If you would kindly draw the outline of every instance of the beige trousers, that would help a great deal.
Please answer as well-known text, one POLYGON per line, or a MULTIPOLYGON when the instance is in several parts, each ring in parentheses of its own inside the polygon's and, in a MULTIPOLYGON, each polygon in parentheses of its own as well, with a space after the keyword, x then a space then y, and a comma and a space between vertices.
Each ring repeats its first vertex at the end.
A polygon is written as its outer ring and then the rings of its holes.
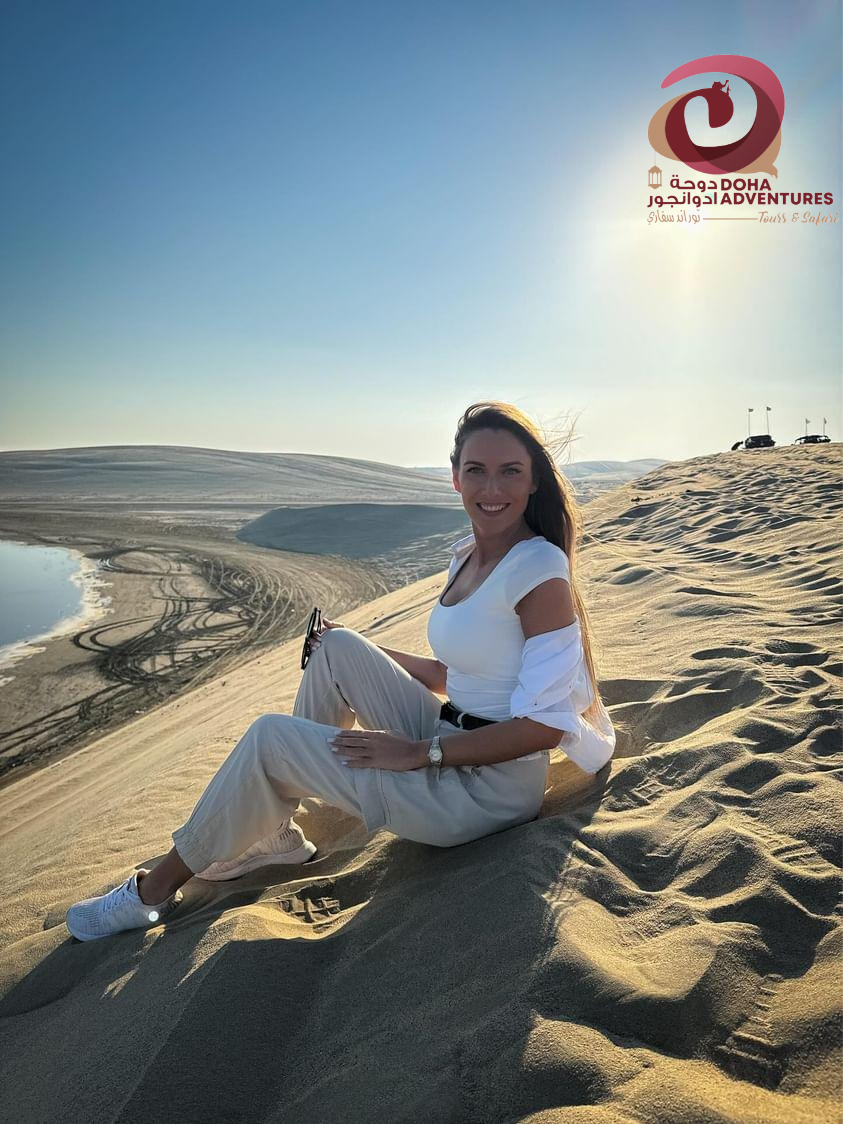
POLYGON ((231 859, 284 824, 298 810, 300 797, 315 796, 362 819, 370 832, 383 828, 402 838, 442 847, 454 846, 534 819, 540 810, 546 787, 549 751, 493 765, 428 767, 404 771, 347 767, 329 743, 339 730, 352 728, 356 720, 363 729, 388 730, 416 741, 460 730, 439 718, 441 700, 365 637, 351 629, 337 628, 326 631, 305 668, 291 715, 267 714, 254 721, 210 782, 187 822, 172 835, 177 850, 189 869, 200 871, 215 861, 231 859))

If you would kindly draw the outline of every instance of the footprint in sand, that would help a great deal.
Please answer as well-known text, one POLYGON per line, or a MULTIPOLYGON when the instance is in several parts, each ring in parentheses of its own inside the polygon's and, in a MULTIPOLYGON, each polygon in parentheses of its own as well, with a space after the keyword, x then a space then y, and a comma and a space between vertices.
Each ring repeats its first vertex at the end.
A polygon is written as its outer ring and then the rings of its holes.
POLYGON ((787 1045, 776 1045, 772 1040, 773 1029, 770 1014, 777 990, 784 978, 779 974, 771 973, 763 977, 758 989, 758 996, 748 1017, 715 1052, 715 1061, 733 1077, 772 1089, 777 1088, 783 1076, 789 1049, 787 1045))

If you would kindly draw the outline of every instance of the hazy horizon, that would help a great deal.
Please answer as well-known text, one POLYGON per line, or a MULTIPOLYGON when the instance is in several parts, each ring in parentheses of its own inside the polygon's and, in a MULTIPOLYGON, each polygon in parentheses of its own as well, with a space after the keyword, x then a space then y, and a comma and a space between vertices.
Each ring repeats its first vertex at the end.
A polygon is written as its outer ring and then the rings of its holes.
MULTIPOLYGON (((723 221, 654 229, 647 225, 648 122, 666 99, 708 83, 700 76, 661 90, 666 74, 691 59, 722 52, 752 56, 772 68, 783 84, 786 107, 773 191, 832 191, 838 215, 841 189, 841 9, 827 0, 712 3, 702 24, 696 4, 564 4, 383 6, 375 3, 280 6, 257 0, 236 9, 215 0, 131 7, 54 1, 6 5, 0 57, 0 118, 7 147, 2 198, 0 448, 26 450, 136 444, 353 457, 408 467, 446 463, 458 419, 469 403, 494 397, 515 403, 546 426, 577 418, 571 460, 685 459, 725 449, 747 435, 747 407, 754 407, 752 433, 766 432, 765 405, 772 406, 770 431, 779 445, 824 428, 833 441, 843 432, 841 222, 835 228, 723 221)), ((754 118, 754 93, 734 78, 735 116, 716 141, 743 136, 754 118)), ((697 143, 714 143, 699 98, 688 109, 688 128, 697 143)), ((658 157, 666 181, 686 166, 658 157)))

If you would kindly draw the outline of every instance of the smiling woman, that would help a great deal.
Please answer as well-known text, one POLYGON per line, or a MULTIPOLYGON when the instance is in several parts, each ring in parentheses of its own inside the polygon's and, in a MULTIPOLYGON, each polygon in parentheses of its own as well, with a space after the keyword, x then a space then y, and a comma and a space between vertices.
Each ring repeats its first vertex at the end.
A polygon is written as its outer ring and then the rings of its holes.
POLYGON ((484 401, 469 407, 460 422, 451 456, 454 483, 474 531, 455 544, 447 584, 429 616, 428 637, 435 659, 381 648, 357 632, 327 620, 314 639, 291 715, 265 714, 251 725, 206 789, 186 823, 173 834, 174 848, 153 871, 139 871, 111 893, 74 904, 67 914, 68 929, 82 941, 157 923, 178 905, 181 885, 194 875, 210 880, 229 880, 265 865, 309 862, 317 851, 293 819, 301 797, 317 796, 362 819, 370 831, 383 828, 404 839, 447 848, 529 822, 539 814, 545 793, 550 749, 558 746, 586 772, 597 772, 614 753, 615 733, 598 693, 584 609, 573 578, 579 517, 575 500, 535 423, 510 404, 484 401))
POLYGON ((513 707, 531 697, 534 726, 539 723, 539 693, 545 714, 556 715, 550 725, 552 747, 559 743, 560 730, 567 733, 561 747, 584 768, 605 763, 614 748, 614 733, 599 695, 586 611, 575 582, 576 548, 581 522, 575 497, 535 423, 515 406, 499 402, 482 402, 469 407, 459 424, 451 457, 453 482, 473 523, 473 534, 457 543, 448 586, 432 612, 427 633, 433 651, 462 644, 467 633, 471 650, 450 661, 447 693, 465 709, 501 721, 504 716, 525 717, 513 707), (564 646, 574 625, 578 633, 577 690, 567 680, 548 645, 555 639, 564 646), (567 696, 566 720, 559 721, 559 705, 552 698, 554 673, 567 696), (597 742, 579 756, 574 745, 594 731, 580 720, 579 714, 598 729, 597 742), (541 635, 545 666, 540 674, 530 665, 541 635), (441 607, 467 604, 460 618, 442 617, 441 607), (523 698, 512 693, 527 680, 533 689, 523 698), (481 607, 473 599, 469 610, 468 601, 476 590, 483 590, 481 607), (541 686, 549 672, 552 681, 541 686), (496 582, 486 581, 494 571, 496 582))

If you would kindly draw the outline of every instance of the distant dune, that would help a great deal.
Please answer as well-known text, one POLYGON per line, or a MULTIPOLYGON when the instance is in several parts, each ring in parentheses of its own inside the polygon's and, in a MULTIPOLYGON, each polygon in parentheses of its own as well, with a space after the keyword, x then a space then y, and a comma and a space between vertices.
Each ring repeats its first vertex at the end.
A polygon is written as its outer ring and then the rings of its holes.
POLYGON ((0 500, 94 499, 99 502, 135 500, 202 503, 246 503, 287 504, 337 502, 419 503, 453 505, 460 503, 451 484, 403 467, 356 459, 302 454, 268 454, 160 446, 106 446, 88 448, 0 453, 0 500))
POLYGON ((240 540, 264 547, 315 554, 334 553, 356 559, 377 557, 407 546, 409 540, 422 539, 430 546, 432 538, 436 540, 435 553, 441 554, 440 537, 445 536, 449 541, 469 532, 471 527, 463 507, 389 504, 354 504, 348 503, 305 508, 277 508, 266 513, 243 527, 235 536, 240 540))
MULTIPOLYGON (((190 880, 183 903, 166 925, 88 945, 73 943, 63 923, 70 902, 116 885, 140 862, 153 864, 247 724, 265 711, 289 712, 300 678, 298 637, 160 707, 50 768, 16 781, 0 793, 4 874, 0 896, 0 1117, 13 1121, 279 1120, 616 1124, 831 1124, 840 1120, 841 996, 840 822, 841 730, 841 445, 729 453, 670 463, 590 504, 580 562, 581 589, 593 623, 602 690, 618 733, 618 756, 602 774, 589 778, 554 750, 543 809, 535 821, 459 847, 442 850, 367 831, 360 821, 316 798, 304 798, 298 820, 319 851, 307 868, 268 867, 229 884, 190 880)), ((383 646, 426 654, 426 620, 445 580, 444 570, 343 614, 342 621, 383 646)))

